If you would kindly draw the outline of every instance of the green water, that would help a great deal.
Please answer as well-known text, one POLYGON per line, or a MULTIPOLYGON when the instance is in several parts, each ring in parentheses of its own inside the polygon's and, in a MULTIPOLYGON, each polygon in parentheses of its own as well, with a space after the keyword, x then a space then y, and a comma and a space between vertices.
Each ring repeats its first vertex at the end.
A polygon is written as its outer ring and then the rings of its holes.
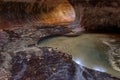
POLYGON ((108 48, 108 47, 101 42, 105 39, 109 39, 109 36, 104 34, 83 34, 77 37, 56 37, 44 40, 45 41, 40 42, 39 46, 40 45, 42 47, 46 46, 49 47, 57 48, 57 49, 72 55, 73 56, 73 60, 79 64, 85 66, 89 68, 103 72, 106 72, 113 75, 114 76, 120 77, 120 72, 117 71, 112 68, 107 59, 107 55, 106 55, 108 48))

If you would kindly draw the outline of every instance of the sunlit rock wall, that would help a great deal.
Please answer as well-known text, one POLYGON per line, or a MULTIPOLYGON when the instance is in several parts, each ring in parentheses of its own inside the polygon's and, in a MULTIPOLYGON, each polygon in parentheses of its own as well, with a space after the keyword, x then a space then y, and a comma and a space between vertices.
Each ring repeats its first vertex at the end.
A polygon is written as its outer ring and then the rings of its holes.
POLYGON ((64 24, 69 23, 73 21, 75 17, 74 11, 72 7, 68 1, 66 0, 61 1, 57 1, 47 0, 47 2, 43 0, 44 1, 40 0, 41 1, 32 0, 34 1, 28 0, 29 1, 25 0, 1 0, 0 3, 0 28, 7 28, 19 26, 24 25, 42 25, 40 24, 45 25, 49 25, 47 26, 56 25, 66 25, 64 24))

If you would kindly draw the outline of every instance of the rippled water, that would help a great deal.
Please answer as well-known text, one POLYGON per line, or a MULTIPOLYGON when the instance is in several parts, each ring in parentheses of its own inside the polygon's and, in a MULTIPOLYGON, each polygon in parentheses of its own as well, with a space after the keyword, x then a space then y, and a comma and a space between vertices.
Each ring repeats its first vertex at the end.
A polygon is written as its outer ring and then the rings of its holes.
POLYGON ((41 42, 40 41, 40 45, 41 47, 46 46, 50 47, 57 48, 57 49, 70 54, 73 56, 74 61, 75 61, 79 64, 85 66, 89 68, 103 72, 106 72, 118 77, 120 77, 120 72, 117 71, 112 68, 108 61, 107 54, 106 56, 108 48, 104 43, 103 45, 102 40, 109 39, 111 35, 112 36, 114 35, 100 34, 83 34, 77 37, 56 37, 47 39, 41 42))

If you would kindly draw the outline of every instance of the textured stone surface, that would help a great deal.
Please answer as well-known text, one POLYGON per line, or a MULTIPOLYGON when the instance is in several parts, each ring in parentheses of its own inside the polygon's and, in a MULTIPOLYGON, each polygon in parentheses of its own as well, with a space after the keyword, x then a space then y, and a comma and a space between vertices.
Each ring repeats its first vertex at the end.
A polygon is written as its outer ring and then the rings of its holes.
POLYGON ((24 80, 28 79, 33 80, 56 80, 58 79, 63 80, 67 80, 71 79, 71 77, 75 72, 75 68, 73 64, 71 56, 68 55, 60 52, 57 52, 53 50, 50 48, 40 48, 42 49, 35 47, 31 48, 30 48, 16 52, 12 59, 12 72, 11 70, 12 75, 11 79, 14 80, 14 79, 17 80, 19 79, 24 80))
POLYGON ((107 51, 109 61, 111 65, 115 70, 120 71, 120 42, 119 38, 117 39, 112 39, 105 41, 102 42, 107 45, 109 47, 108 52, 107 51))
POLYGON ((1 30, 0 38, 1 50, 4 51, 13 51, 17 49, 22 49, 29 46, 34 46, 38 44, 39 40, 41 40, 44 36, 44 38, 48 36, 53 36, 62 35, 69 32, 70 30, 64 27, 59 26, 55 27, 47 27, 47 28, 36 26, 33 27, 29 26, 26 27, 26 26, 22 27, 18 27, 7 30, 1 30), (4 44, 6 45, 3 45, 4 44))
POLYGON ((39 25, 43 24, 43 25, 45 24, 46 26, 46 24, 50 26, 54 24, 59 25, 64 25, 68 24, 74 20, 74 11, 73 9, 67 0, 58 0, 60 1, 52 0, 38 0, 40 1, 36 0, 1 0, 0 3, 0 29, 3 28, 7 28, 19 26, 26 24, 38 25, 39 23, 39 25))
MULTIPOLYGON (((43 48, 43 49, 35 47, 38 44, 39 40, 48 36, 52 36, 61 35, 68 32, 69 30, 59 26, 57 27, 46 27, 48 28, 35 26, 34 27, 28 26, 30 27, 23 26, 25 27, 18 27, 7 30, 1 30, 0 33, 0 53, 0 80, 19 80, 19 79, 23 80, 27 79, 34 80, 34 79, 41 80, 45 80, 49 77, 55 74, 52 72, 54 72, 59 65, 56 64, 60 62, 63 62, 63 64, 60 64, 61 68, 64 67, 64 61, 61 61, 60 59, 61 58, 64 56, 65 56, 66 60, 70 58, 71 59, 71 57, 70 56, 66 56, 64 53, 60 55, 57 56, 53 50, 48 48, 43 48), (58 60, 54 60, 56 59, 60 60, 59 62, 53 62, 58 60), (36 70, 39 70, 37 73, 36 70), (54 56, 56 57, 52 57, 52 56, 56 55, 54 56), (30 74, 31 72, 31 76, 29 76, 30 74), (28 53, 29 55, 26 54, 28 53), (25 61, 28 60, 27 62, 25 61), (44 58, 45 56, 45 60, 44 58), (53 60, 51 59, 53 58, 53 60), (30 59, 30 63, 29 61, 30 59), (42 63, 41 61, 42 59, 42 63), (40 75, 41 73, 41 77, 40 75), (50 66, 47 66, 48 65, 50 66), (55 65, 57 66, 54 66, 55 65), (25 72, 27 73, 24 73, 25 72)), ((66 70, 61 70, 60 72, 65 74, 66 76, 67 69, 68 68, 65 68, 66 70)), ((60 77, 57 78, 63 78, 61 76, 66 77, 62 74, 60 76, 59 75, 55 75, 58 76, 60 77)), ((68 78, 70 77, 67 77, 64 79, 68 78)), ((69 67, 71 66, 66 65, 69 67)), ((61 53, 57 52, 58 53, 60 54, 61 53)), ((54 73, 56 74, 57 74, 56 72, 54 73)), ((71 61, 73 60, 69 60, 71 61)))
POLYGON ((117 31, 119 34, 120 30, 120 8, 119 10, 120 4, 120 0, 97 0, 99 1, 93 0, 69 0, 70 2, 73 6, 75 10, 76 15, 76 19, 74 23, 73 21, 73 24, 69 25, 70 27, 72 26, 74 28, 78 27, 80 28, 80 32, 82 28, 83 31, 92 32, 112 32, 116 33, 117 31))

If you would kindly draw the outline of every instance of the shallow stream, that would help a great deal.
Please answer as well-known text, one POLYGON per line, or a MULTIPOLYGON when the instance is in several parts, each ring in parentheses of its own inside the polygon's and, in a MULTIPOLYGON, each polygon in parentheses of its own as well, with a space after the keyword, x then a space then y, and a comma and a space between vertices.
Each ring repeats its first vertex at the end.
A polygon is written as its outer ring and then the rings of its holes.
POLYGON ((41 41, 39 45, 42 47, 46 46, 49 47, 57 48, 57 49, 70 54, 73 56, 74 61, 81 65, 85 66, 89 68, 103 72, 106 72, 113 75, 114 76, 120 77, 120 72, 117 71, 112 68, 108 61, 108 58, 106 54, 107 54, 108 48, 105 44, 102 43, 103 40, 107 39, 109 39, 107 40, 112 39, 111 36, 115 36, 117 35, 99 34, 83 34, 77 37, 55 37, 43 40, 44 41, 41 41))

